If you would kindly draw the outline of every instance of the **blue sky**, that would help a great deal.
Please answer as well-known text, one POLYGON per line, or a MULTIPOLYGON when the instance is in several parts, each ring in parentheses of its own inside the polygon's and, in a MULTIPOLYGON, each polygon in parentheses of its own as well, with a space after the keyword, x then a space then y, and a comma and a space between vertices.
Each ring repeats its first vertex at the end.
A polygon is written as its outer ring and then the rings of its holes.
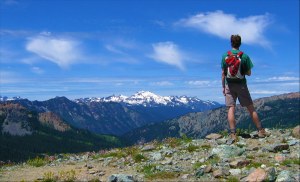
POLYGON ((224 103, 221 85, 221 71, 220 64, 222 54, 231 48, 229 38, 231 34, 240 34, 242 38, 242 45, 240 49, 249 55, 254 65, 252 76, 247 78, 248 86, 253 98, 257 98, 291 92, 299 91, 299 0, 293 0, 248 0, 244 1, 232 0, 153 0, 149 1, 131 0, 56 0, 50 1, 26 0, 0 0, 0 96, 19 96, 33 100, 45 100, 58 96, 65 96, 71 99, 83 97, 103 97, 115 94, 131 95, 138 91, 147 90, 163 96, 174 95, 196 96, 204 100, 212 100, 224 103))

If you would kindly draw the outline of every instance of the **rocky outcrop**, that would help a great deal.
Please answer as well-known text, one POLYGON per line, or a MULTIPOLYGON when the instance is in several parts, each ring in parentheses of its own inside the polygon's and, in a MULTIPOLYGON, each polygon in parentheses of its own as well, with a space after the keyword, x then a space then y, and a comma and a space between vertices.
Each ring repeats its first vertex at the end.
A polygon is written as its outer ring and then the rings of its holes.
POLYGON ((32 128, 31 128, 29 120, 31 116, 26 110, 24 107, 18 104, 0 104, 0 117, 4 119, 0 120, 1 129, 1 133, 4 134, 9 134, 13 136, 18 136, 31 135, 32 133, 32 128))
MULTIPOLYGON (((147 142, 156 139, 162 139, 168 137, 179 137, 183 135, 194 138, 202 138, 211 133, 219 132, 228 129, 227 110, 226 106, 221 108, 210 110, 210 111, 190 113, 161 123, 150 124, 127 133, 123 136, 133 143, 142 140, 147 142)), ((290 93, 281 95, 263 98, 254 100, 254 105, 264 127, 270 128, 277 127, 281 128, 286 127, 292 127, 298 125, 300 120, 299 107, 300 93, 290 93)), ((249 114, 245 108, 243 108, 239 105, 237 105, 235 113, 237 126, 238 129, 256 129, 249 114)), ((299 136, 299 129, 294 131, 295 136, 299 136)))
POLYGON ((39 113, 39 114, 38 118, 41 123, 53 128, 56 130, 63 132, 71 129, 69 125, 68 125, 64 122, 63 122, 61 118, 55 114, 51 112, 46 112, 42 113, 39 113))
POLYGON ((300 139, 300 125, 299 125, 293 129, 292 132, 293 137, 300 139))
POLYGON ((73 181, 146 181, 245 181, 284 181, 295 182, 300 180, 299 172, 300 162, 299 160, 300 140, 291 135, 293 128, 288 129, 267 129, 271 134, 268 138, 256 138, 256 131, 249 134, 251 137, 242 138, 249 135, 239 135, 239 142, 231 144, 226 144, 229 136, 225 135, 211 134, 206 138, 202 139, 178 138, 166 138, 162 142, 156 141, 124 148, 120 148, 80 154, 58 155, 47 157, 48 162, 45 166, 32 168, 27 164, 18 165, 11 167, 1 167, 3 181, 14 181, 21 178, 27 181, 33 181, 39 179, 44 181, 54 179, 58 181, 63 180, 61 174, 72 174, 73 181), (23 174, 29 170, 33 171, 31 176, 23 174))

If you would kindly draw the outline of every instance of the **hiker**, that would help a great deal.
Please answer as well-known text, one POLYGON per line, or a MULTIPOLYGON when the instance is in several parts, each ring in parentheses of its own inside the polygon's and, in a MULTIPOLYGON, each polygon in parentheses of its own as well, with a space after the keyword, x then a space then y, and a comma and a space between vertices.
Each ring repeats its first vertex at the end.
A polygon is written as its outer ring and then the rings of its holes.
POLYGON ((222 59, 221 65, 222 71, 222 80, 223 94, 225 97, 225 102, 228 109, 228 119, 230 130, 230 135, 232 140, 237 141, 236 131, 235 110, 236 104, 236 100, 238 99, 242 107, 246 107, 258 131, 258 136, 261 138, 265 137, 269 135, 262 126, 257 113, 255 110, 247 85, 245 75, 251 76, 251 70, 253 67, 253 63, 248 55, 239 50, 241 43, 241 37, 238 35, 231 35, 231 44, 232 50, 229 51, 223 54, 222 59))

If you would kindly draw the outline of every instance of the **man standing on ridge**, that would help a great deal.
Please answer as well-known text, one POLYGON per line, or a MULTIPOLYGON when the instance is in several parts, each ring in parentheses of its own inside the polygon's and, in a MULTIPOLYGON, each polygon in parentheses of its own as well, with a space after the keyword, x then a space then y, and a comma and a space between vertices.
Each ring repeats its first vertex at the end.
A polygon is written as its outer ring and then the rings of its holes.
POLYGON ((238 35, 231 35, 231 44, 232 50, 229 51, 223 54, 222 59, 221 65, 222 71, 222 80, 223 94, 225 97, 225 102, 228 109, 228 119, 230 130, 232 140, 237 141, 236 131, 235 110, 236 104, 236 100, 238 99, 242 107, 246 107, 254 123, 258 130, 258 136, 262 138, 269 135, 262 126, 257 113, 253 105, 253 102, 248 89, 246 80, 245 75, 251 76, 251 71, 253 64, 249 56, 240 51, 239 48, 241 44, 241 37, 238 35))

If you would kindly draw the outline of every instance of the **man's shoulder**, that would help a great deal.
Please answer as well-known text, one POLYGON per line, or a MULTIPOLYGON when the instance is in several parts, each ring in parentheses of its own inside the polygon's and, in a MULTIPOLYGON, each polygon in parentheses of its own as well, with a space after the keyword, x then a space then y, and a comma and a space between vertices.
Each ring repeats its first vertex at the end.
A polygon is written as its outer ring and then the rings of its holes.
POLYGON ((242 59, 249 59, 250 58, 249 55, 242 51, 243 52, 242 59))

